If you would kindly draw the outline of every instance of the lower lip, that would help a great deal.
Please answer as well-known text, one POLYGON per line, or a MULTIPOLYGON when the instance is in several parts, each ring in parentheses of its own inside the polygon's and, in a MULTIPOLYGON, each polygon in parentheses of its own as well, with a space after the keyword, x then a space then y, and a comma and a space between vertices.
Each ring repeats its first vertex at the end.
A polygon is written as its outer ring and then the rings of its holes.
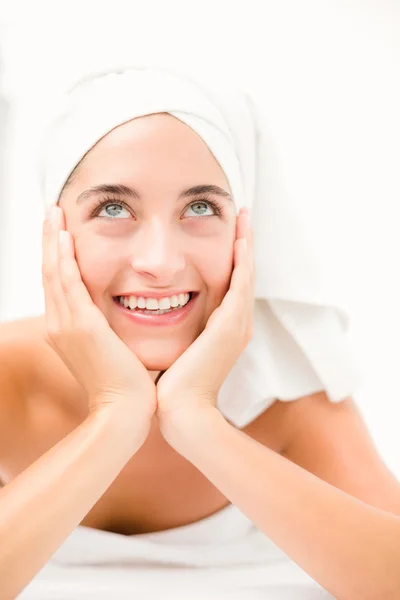
POLYGON ((189 314, 192 310, 199 294, 194 292, 189 302, 183 307, 170 312, 159 315, 154 315, 141 313, 128 309, 115 298, 112 299, 120 310, 130 319, 134 322, 139 324, 155 326, 171 326, 182 322, 189 314))

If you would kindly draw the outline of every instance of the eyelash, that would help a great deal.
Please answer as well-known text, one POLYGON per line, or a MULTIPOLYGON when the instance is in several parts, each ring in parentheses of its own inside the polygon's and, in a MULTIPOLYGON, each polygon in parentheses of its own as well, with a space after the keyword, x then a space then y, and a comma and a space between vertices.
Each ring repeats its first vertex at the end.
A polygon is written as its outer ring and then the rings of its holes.
MULTIPOLYGON (((97 217, 102 219, 117 220, 117 218, 109 217, 98 217, 98 214, 102 211, 100 210, 108 205, 114 205, 123 207, 130 211, 130 206, 125 202, 121 200, 115 200, 112 198, 109 197, 98 200, 94 208, 91 213, 91 217, 97 217)), ((215 200, 211 200, 209 197, 205 196, 196 200, 188 205, 185 209, 197 203, 204 202, 210 205, 214 210, 216 214, 214 215, 204 215, 204 217, 209 217, 222 216, 224 209, 223 205, 215 200)))

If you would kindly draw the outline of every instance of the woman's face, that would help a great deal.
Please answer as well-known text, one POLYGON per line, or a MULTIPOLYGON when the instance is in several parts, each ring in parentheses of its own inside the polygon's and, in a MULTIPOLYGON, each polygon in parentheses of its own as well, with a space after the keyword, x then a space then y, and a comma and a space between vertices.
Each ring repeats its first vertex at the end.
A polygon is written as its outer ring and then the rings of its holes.
POLYGON ((213 193, 181 196, 183 191, 195 186, 214 185, 231 194, 230 188, 223 171, 203 140, 188 126, 171 115, 160 113, 137 118, 114 129, 98 142, 85 157, 70 184, 66 186, 59 203, 65 212, 66 228, 74 236, 77 260, 83 280, 93 301, 105 316, 113 330, 139 358, 149 371, 167 370, 203 330, 210 315, 221 302, 228 289, 233 266, 233 248, 236 224, 236 210, 232 199, 213 193), (114 299, 119 296, 144 294, 169 297, 177 290, 198 293, 191 309, 183 320, 175 324, 156 326, 132 319, 114 299), (125 186, 136 191, 138 197, 117 192, 94 192, 77 201, 78 197, 90 188, 102 185, 125 186))

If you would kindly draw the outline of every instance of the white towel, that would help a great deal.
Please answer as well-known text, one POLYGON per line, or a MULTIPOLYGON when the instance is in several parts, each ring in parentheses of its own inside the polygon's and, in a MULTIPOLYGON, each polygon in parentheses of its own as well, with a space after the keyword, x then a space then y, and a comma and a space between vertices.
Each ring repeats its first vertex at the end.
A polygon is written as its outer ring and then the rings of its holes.
POLYGON ((332 600, 331 596, 301 568, 293 562, 234 505, 230 505, 215 514, 195 523, 155 533, 127 536, 96 530, 81 526, 74 530, 48 563, 27 587, 20 597, 24 600, 53 600, 94 598, 102 600, 107 598, 145 600, 165 598, 201 600, 230 598, 248 600, 264 599, 273 600, 332 600))

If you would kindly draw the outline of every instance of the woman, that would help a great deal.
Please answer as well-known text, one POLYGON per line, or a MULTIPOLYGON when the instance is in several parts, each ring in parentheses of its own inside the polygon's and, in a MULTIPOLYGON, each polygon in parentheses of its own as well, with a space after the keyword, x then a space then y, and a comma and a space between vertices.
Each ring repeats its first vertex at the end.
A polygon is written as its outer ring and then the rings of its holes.
MULTIPOLYGON (((266 347, 277 321, 267 323, 264 304, 253 305, 253 298, 267 298, 262 274, 254 287, 254 264, 269 267, 260 236, 254 261, 251 227, 244 200, 254 184, 247 177, 253 156, 238 142, 250 135, 231 101, 222 115, 239 123, 236 131, 221 120, 222 94, 212 101, 189 81, 152 69, 100 76, 82 83, 70 96, 56 124, 45 161, 44 198, 50 209, 43 231, 43 281, 46 308, 45 315, 2 326, 1 359, 2 408, 0 469, 5 486, 0 495, 2 552, 0 558, 3 598, 14 598, 52 557, 78 525, 128 536, 164 533, 216 517, 213 525, 218 531, 218 517, 233 508, 230 524, 234 527, 241 510, 244 517, 332 595, 339 598, 395 598, 400 588, 398 572, 400 496, 398 483, 380 461, 349 394, 325 371, 326 389, 321 388, 305 358, 297 355, 287 384, 298 397, 276 394, 272 403, 268 392, 266 347)), ((296 332, 323 380, 323 361, 300 328, 296 332)), ((271 273, 267 284, 291 292, 296 282, 280 280, 281 273, 271 273)), ((264 223, 261 203, 252 207, 254 224, 264 223)), ((270 305, 285 324, 285 313, 271 300, 270 305)), ((264 554, 257 548, 259 562, 265 561, 272 544, 264 554)), ((306 320, 306 305, 296 313, 306 320)), ((284 254, 278 265, 285 270, 284 254)))

